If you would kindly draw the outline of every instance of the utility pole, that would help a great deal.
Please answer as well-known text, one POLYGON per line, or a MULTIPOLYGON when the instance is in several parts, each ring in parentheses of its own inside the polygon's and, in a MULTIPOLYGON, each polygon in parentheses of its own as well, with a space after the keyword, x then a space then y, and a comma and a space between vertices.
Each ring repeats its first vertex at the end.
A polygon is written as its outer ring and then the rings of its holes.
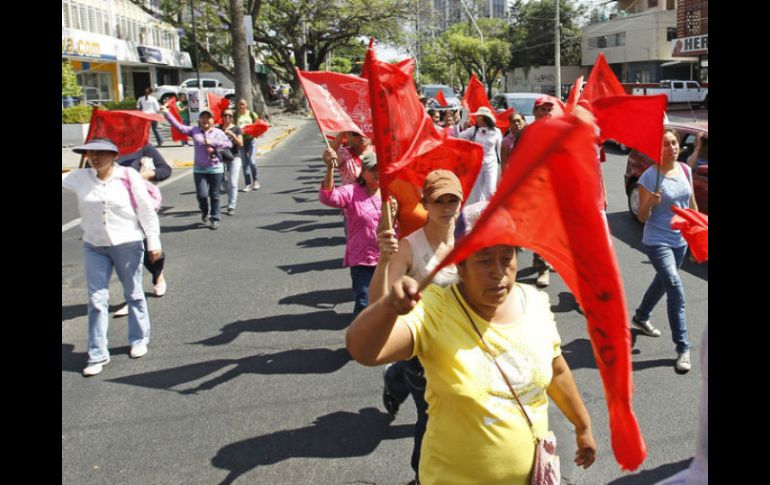
POLYGON ((476 29, 479 34, 481 42, 481 57, 482 79, 482 83, 486 86, 485 70, 484 57, 484 41, 483 34, 481 30, 476 23, 474 18, 470 12, 464 0, 459 0, 465 9, 472 23, 476 29))
POLYGON ((560 25, 559 4, 559 0, 554 0, 555 4, 555 81, 556 85, 555 90, 555 95, 558 99, 562 100, 561 85, 560 58, 560 25))
MULTIPOLYGON (((196 75, 197 79, 198 91, 199 98, 201 91, 202 87, 200 78, 199 65, 199 60, 197 44, 197 33, 195 17, 194 9, 193 4, 193 0, 190 0, 190 6, 191 20, 193 28, 193 42, 195 61, 196 75)), ((200 107, 200 99, 199 102, 199 110, 203 108, 200 107)))

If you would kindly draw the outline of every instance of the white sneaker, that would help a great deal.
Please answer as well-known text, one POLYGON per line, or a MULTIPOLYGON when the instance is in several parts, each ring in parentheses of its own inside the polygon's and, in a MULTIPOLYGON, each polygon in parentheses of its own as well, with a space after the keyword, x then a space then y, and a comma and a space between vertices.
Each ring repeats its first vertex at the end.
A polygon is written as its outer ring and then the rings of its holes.
POLYGON ((675 370, 680 373, 684 373, 688 372, 691 368, 690 351, 688 350, 679 354, 675 364, 675 370))
POLYGON ((251 184, 247 185, 240 191, 245 192, 250 192, 251 190, 251 184))
POLYGON ((258 181, 254 181, 252 184, 252 190, 259 190, 261 187, 261 183, 258 181))
POLYGON ((117 310, 113 315, 114 318, 119 317, 123 317, 128 315, 128 305, 126 302, 126 304, 117 310))
POLYGON ((156 297, 161 297, 165 294, 167 289, 167 285, 165 279, 161 279, 154 287, 154 292, 156 297))
POLYGON ((110 358, 108 358, 102 362, 96 363, 88 363, 86 368, 81 373, 86 377, 94 376, 100 374, 103 370, 104 366, 110 362, 110 358))
POLYGON ((146 344, 141 343, 135 345, 131 347, 129 355, 132 358, 140 358, 148 353, 148 349, 146 344))
POLYGON ((550 281, 549 270, 544 270, 546 271, 539 275, 536 281, 536 283, 537 287, 542 288, 549 286, 550 281))

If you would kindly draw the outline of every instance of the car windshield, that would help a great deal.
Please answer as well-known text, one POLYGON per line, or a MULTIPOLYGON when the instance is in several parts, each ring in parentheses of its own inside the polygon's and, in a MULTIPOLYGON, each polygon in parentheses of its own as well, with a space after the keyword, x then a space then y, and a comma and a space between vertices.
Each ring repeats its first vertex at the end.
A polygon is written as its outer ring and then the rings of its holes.
POLYGON ((426 96, 430 98, 434 98, 438 93, 438 91, 442 91, 445 97, 455 97, 455 93, 447 86, 434 86, 432 87, 426 87, 422 90, 426 96))
POLYGON ((535 98, 508 98, 508 105, 514 107, 517 112, 523 115, 532 115, 534 106, 535 98))

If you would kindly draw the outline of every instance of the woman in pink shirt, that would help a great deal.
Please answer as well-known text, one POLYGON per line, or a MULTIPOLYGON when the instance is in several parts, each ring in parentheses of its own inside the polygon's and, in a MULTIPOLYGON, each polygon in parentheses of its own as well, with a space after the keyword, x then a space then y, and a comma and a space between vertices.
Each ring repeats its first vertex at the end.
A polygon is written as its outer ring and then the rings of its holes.
POLYGON ((354 318, 368 305, 368 293, 369 285, 380 255, 377 240, 377 229, 381 215, 381 199, 378 180, 376 155, 371 151, 362 156, 361 172, 355 183, 334 188, 334 168, 331 158, 323 157, 327 168, 325 178, 319 193, 319 201, 328 206, 343 209, 347 225, 347 241, 343 265, 350 268, 354 301, 354 318))

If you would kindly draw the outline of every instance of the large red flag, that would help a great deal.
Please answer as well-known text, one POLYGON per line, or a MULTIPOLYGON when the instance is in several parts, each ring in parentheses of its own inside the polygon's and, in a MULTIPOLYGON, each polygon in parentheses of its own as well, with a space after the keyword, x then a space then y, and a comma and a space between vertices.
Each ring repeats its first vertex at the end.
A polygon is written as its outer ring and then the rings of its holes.
POLYGON ((149 139, 149 129, 151 121, 166 121, 161 115, 146 113, 139 111, 117 110, 113 111, 94 109, 91 116, 89 130, 86 141, 96 138, 107 138, 116 144, 119 150, 119 155, 124 155, 135 152, 145 146, 149 139))
POLYGON ((372 47, 367 52, 366 65, 372 103, 373 138, 377 154, 379 179, 383 197, 387 197, 387 188, 394 179, 400 178, 420 187, 429 171, 441 168, 452 170, 460 180, 467 198, 480 169, 484 150, 477 144, 464 140, 449 138, 444 130, 437 129, 419 101, 412 76, 413 62, 404 62, 394 65, 376 60, 372 47))
POLYGON ((368 82, 360 77, 332 72, 320 71, 302 71, 298 70, 300 81, 309 103, 324 133, 332 135, 341 131, 356 131, 372 138, 373 132, 368 87, 368 82))
MULTIPOLYGON (((496 121, 496 126, 501 130, 503 134, 507 133, 510 126, 510 116, 515 110, 510 108, 502 112, 497 112, 492 107, 487 96, 486 91, 483 85, 473 73, 471 76, 464 96, 461 102, 462 106, 472 113, 476 112, 481 106, 486 107, 492 111, 495 115, 496 121)), ((470 125, 475 125, 475 121, 472 116, 469 121, 470 125)))
POLYGON ((439 104, 440 106, 445 107, 449 104, 448 103, 443 93, 440 89, 435 97, 435 99, 439 104))
POLYGON ((664 129, 664 116, 668 100, 664 94, 646 96, 633 96, 629 95, 600 97, 592 101, 590 106, 601 132, 601 138, 615 140, 635 149, 644 154, 659 164, 661 160, 661 141, 664 129))
POLYGON ((215 123, 221 125, 222 123, 222 112, 229 108, 230 101, 223 97, 211 92, 207 92, 208 108, 212 113, 214 118, 215 123))
POLYGON ((583 77, 581 74, 576 80, 570 90, 564 112, 571 113, 575 106, 576 106, 581 94, 583 87, 583 77))
POLYGON ((581 99, 591 102, 600 97, 607 96, 618 96, 627 94, 620 83, 612 70, 609 66, 602 52, 599 52, 596 62, 591 72, 581 95, 581 99))
MULTIPOLYGON (((172 96, 167 104, 167 106, 172 116, 178 121, 183 124, 182 120, 181 115, 177 107, 177 101, 175 96, 172 96)), ((188 136, 185 135, 172 126, 171 127, 171 133, 173 141, 188 141, 188 136)))
POLYGON ((459 240, 450 254, 436 267, 433 274, 446 265, 457 263, 482 248, 502 244, 527 247, 543 256, 562 277, 584 311, 594 355, 601 376, 608 405, 612 447, 617 461, 623 470, 635 470, 646 457, 646 447, 631 405, 633 388, 630 356, 631 348, 624 291, 605 218, 596 207, 596 192, 600 186, 599 175, 594 166, 596 155, 593 128, 570 114, 563 117, 542 120, 529 126, 527 136, 522 138, 510 158, 498 189, 470 234, 459 240))
POLYGON ((256 138, 263 134, 269 129, 270 125, 269 123, 263 120, 257 120, 255 123, 248 125, 242 127, 243 134, 252 136, 252 137, 256 138))
POLYGON ((683 209, 672 205, 672 210, 675 214, 671 221, 671 229, 680 230, 687 243, 694 258, 700 263, 708 260, 708 216, 702 213, 689 208, 683 209))

